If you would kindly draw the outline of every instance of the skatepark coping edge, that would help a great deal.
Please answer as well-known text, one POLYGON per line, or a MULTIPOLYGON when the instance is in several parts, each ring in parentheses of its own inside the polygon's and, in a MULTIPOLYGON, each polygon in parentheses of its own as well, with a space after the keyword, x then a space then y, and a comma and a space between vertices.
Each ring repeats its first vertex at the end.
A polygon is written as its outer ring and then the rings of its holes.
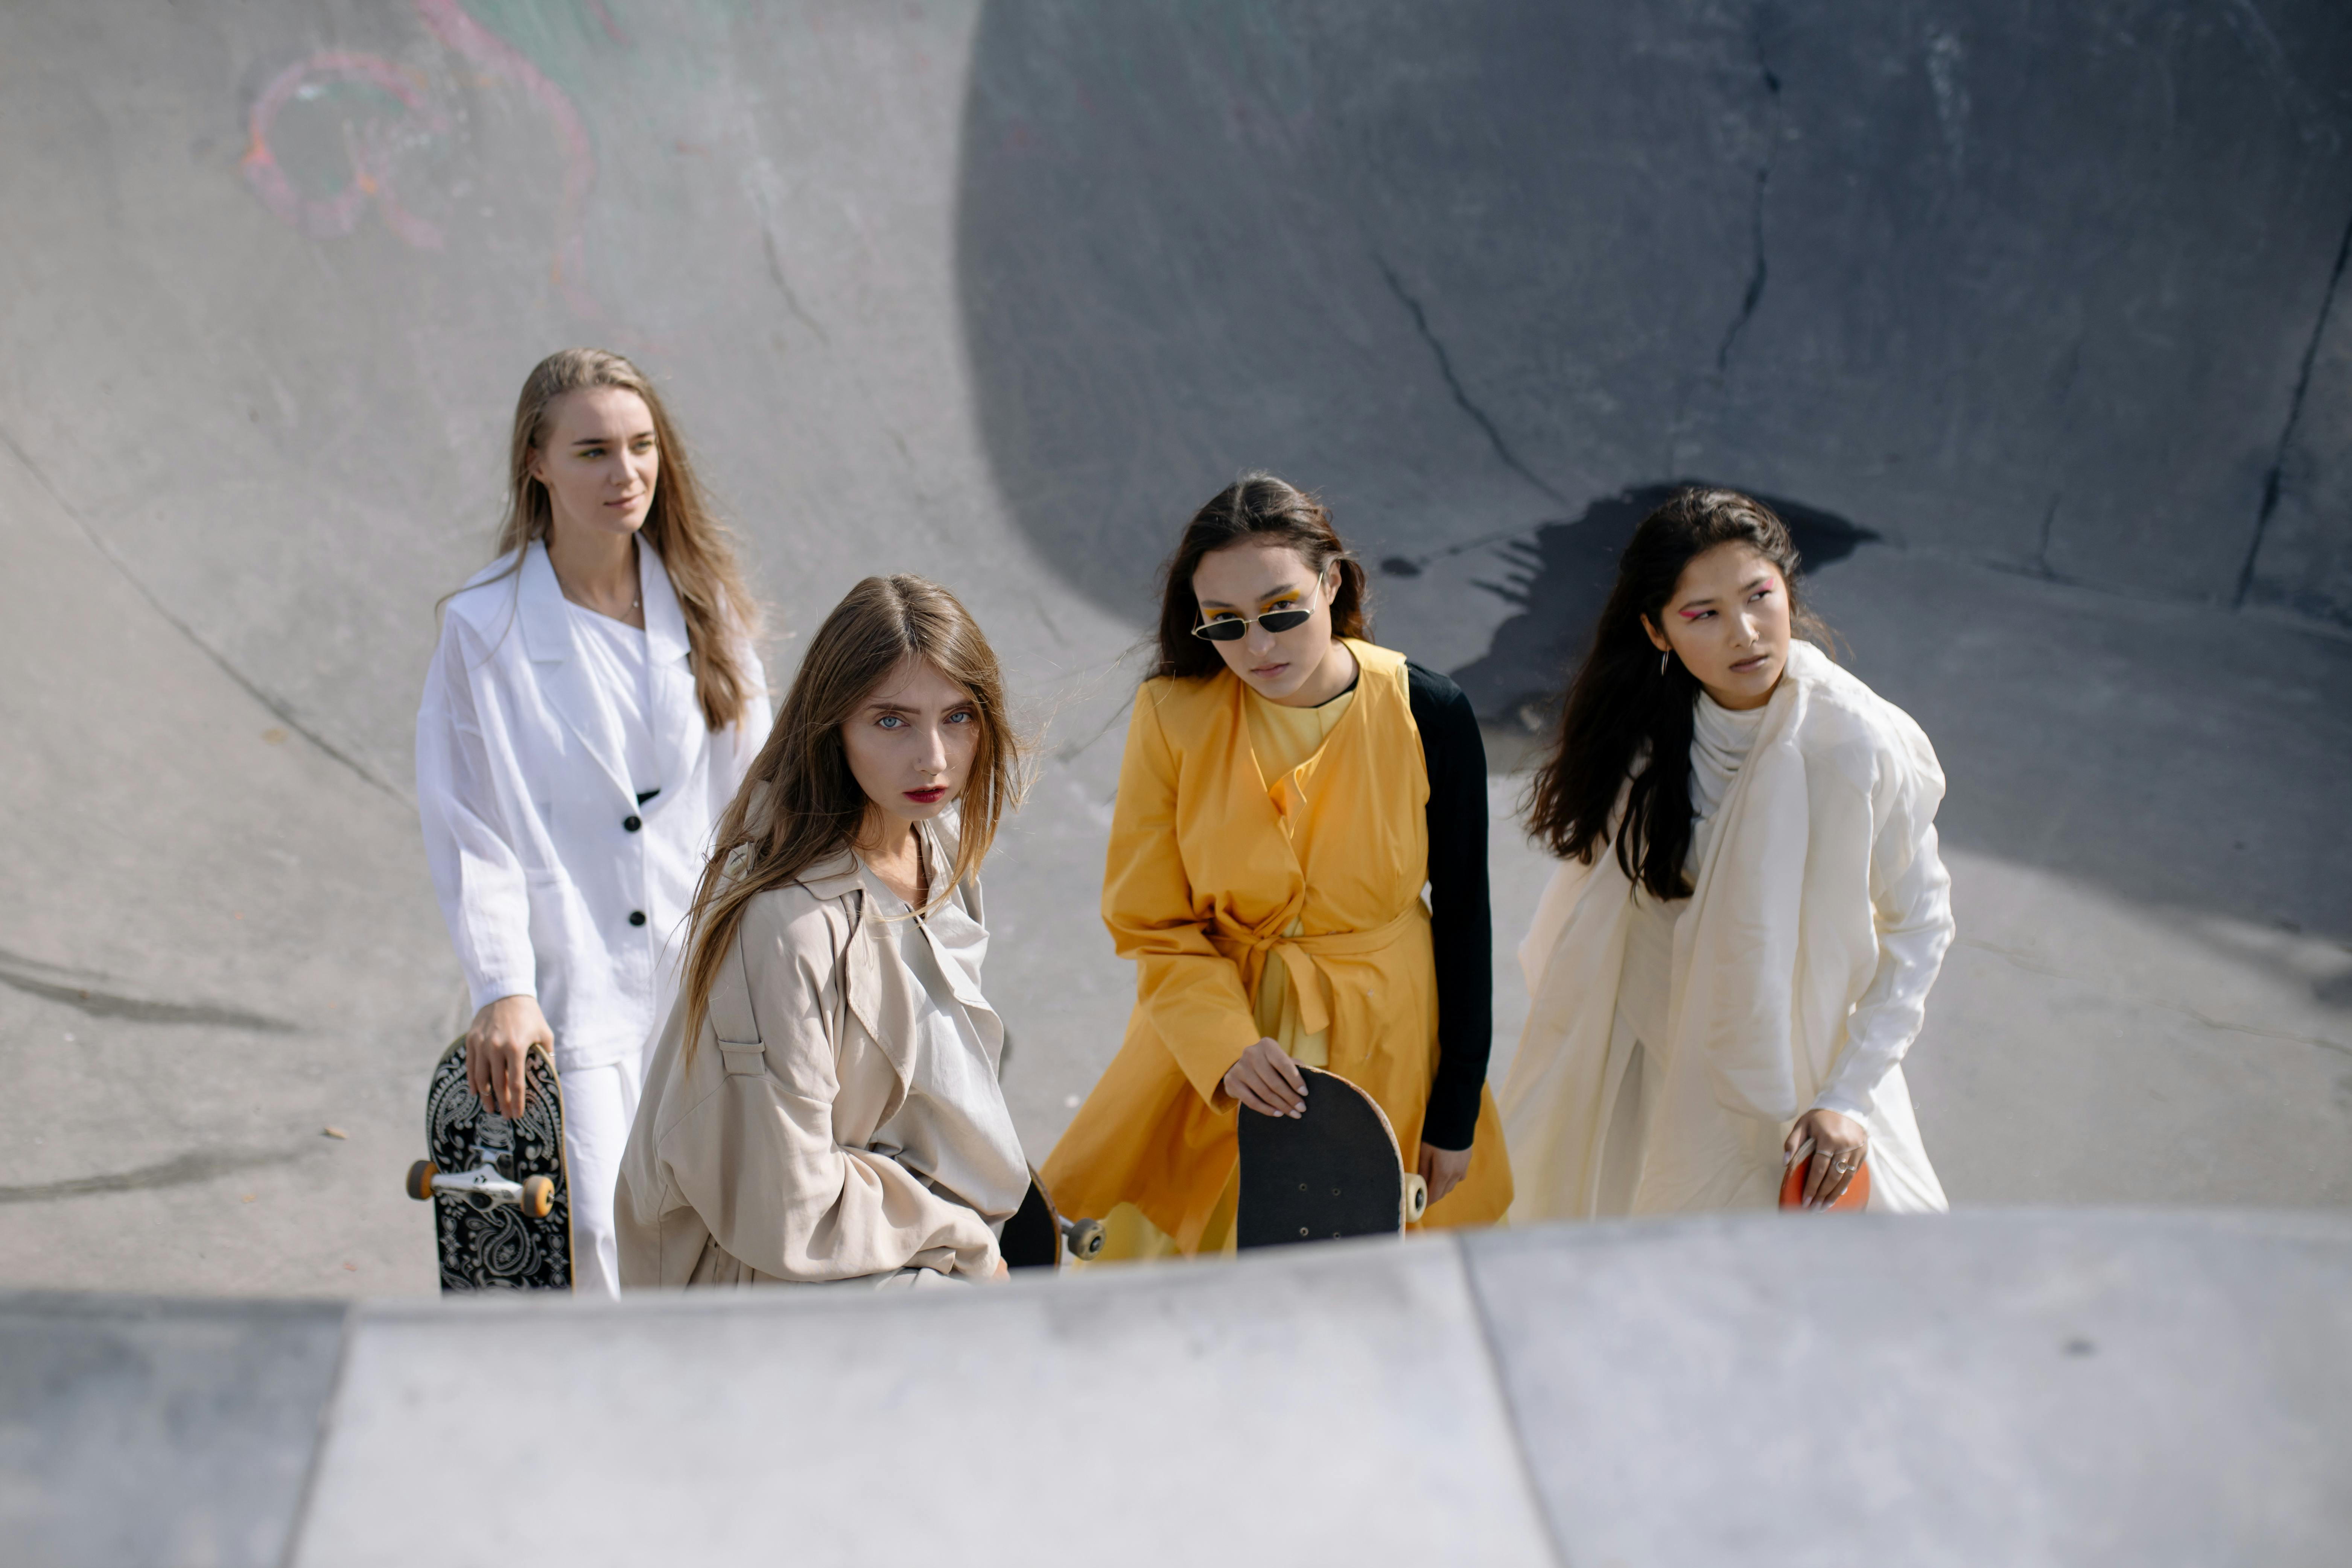
POLYGON ((0 1550, 14 1563, 688 1562, 789 1552, 795 1563, 874 1562, 925 1552, 981 1563, 1192 1562, 1212 1529, 1225 1561, 1782 1563, 1839 1559, 1937 1563, 2335 1561, 2352 1517, 2338 1466, 2352 1432, 2352 1220, 2312 1214, 2010 1211, 1825 1223, 1760 1216, 1518 1230, 1276 1250, 1226 1267, 1143 1267, 881 1300, 843 1290, 636 1298, 615 1304, 522 1299, 345 1303, 170 1300, 22 1293, 0 1296, 0 1550))

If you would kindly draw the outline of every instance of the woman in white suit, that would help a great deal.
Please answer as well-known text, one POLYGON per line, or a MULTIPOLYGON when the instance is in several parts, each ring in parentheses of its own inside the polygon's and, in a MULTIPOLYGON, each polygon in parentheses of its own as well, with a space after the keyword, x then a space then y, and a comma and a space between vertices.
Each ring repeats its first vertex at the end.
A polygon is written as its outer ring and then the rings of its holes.
POLYGON ((476 1011, 467 1032, 470 1087, 498 1111, 520 1112, 527 1050, 549 1047, 563 1085, 576 1289, 615 1294, 618 1278, 612 1210, 615 1176, 639 1097, 646 1047, 676 994, 677 941, 717 822, 766 736, 771 718, 762 670, 750 643, 755 608, 654 386, 622 357, 575 348, 551 356, 532 371, 519 399, 511 445, 509 507, 494 563, 450 598, 417 721, 417 787, 429 867, 476 1011))

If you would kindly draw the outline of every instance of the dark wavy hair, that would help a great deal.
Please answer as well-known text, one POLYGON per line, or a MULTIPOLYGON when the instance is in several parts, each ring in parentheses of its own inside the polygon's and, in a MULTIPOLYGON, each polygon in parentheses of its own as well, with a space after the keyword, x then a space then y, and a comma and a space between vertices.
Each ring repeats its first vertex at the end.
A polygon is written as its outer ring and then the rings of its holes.
POLYGON ((1799 554, 1785 523, 1763 502, 1728 489, 1686 488, 1644 516, 1621 555, 1613 590, 1596 625, 1590 649, 1568 687, 1556 749, 1534 778, 1527 816, 1529 832, 1555 855, 1590 864, 1613 836, 1617 860, 1627 877, 1663 901, 1690 893, 1685 866, 1693 832, 1689 756, 1699 684, 1678 659, 1662 661, 1641 622, 1663 625, 1663 613, 1689 562, 1724 543, 1747 543, 1778 568, 1788 588, 1792 634, 1828 648, 1829 630, 1799 597, 1799 554), (1612 824, 1622 791, 1625 801, 1622 820, 1612 824))
POLYGON ((1148 677, 1206 678, 1227 668, 1213 645, 1192 634, 1202 616, 1192 578, 1204 556, 1243 542, 1290 547, 1318 577, 1334 559, 1339 563, 1339 585, 1330 604, 1334 637, 1361 638, 1369 636, 1368 580, 1360 564, 1349 552, 1332 524, 1328 511, 1315 498, 1271 474, 1252 471, 1221 491, 1194 514, 1161 571, 1161 605, 1157 641, 1158 658, 1148 677))

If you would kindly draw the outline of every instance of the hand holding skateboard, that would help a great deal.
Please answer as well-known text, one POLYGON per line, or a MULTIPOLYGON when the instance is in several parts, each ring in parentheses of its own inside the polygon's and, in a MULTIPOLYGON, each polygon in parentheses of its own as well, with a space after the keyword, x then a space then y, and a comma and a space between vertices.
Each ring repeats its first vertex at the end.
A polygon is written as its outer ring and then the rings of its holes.
POLYGON ((1417 1171, 1427 1190, 1427 1202, 1432 1205, 1441 1200, 1465 1179, 1469 1170, 1473 1151, 1467 1148, 1457 1151, 1439 1148, 1424 1141, 1419 1150, 1417 1171))
POLYGON ((520 994, 502 997, 485 1005, 476 1015, 466 1034, 467 1086, 488 1111, 511 1118, 521 1115, 525 1107, 526 1056, 534 1045, 551 1054, 554 1044, 551 1032, 534 995, 520 994))
POLYGON ((1244 1105, 1264 1115, 1297 1118, 1304 1114, 1307 1085, 1297 1063, 1271 1037, 1262 1037, 1248 1047, 1224 1077, 1222 1084, 1226 1093, 1244 1105))

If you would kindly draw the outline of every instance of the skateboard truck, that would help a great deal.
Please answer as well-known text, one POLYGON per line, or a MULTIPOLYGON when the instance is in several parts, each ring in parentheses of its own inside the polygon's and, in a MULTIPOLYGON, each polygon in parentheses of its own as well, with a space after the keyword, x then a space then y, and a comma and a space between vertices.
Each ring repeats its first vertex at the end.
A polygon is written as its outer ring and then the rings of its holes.
POLYGON ((485 1165, 469 1172, 443 1173, 428 1159, 413 1163, 405 1183, 409 1197, 427 1201, 438 1194, 467 1193, 513 1205, 533 1218, 544 1217, 551 1211, 554 1183, 544 1175, 533 1175, 519 1184, 500 1173, 494 1165, 485 1165))
POLYGON ((405 1184, 409 1197, 424 1202, 439 1194, 470 1194, 501 1203, 512 1204, 531 1218, 543 1218, 551 1211, 555 1184, 546 1175, 533 1175, 518 1184, 499 1171, 499 1157, 511 1152, 512 1132, 507 1118, 485 1114, 478 1127, 475 1155, 478 1164, 472 1171, 443 1173, 431 1160, 419 1160, 410 1167, 405 1184))

